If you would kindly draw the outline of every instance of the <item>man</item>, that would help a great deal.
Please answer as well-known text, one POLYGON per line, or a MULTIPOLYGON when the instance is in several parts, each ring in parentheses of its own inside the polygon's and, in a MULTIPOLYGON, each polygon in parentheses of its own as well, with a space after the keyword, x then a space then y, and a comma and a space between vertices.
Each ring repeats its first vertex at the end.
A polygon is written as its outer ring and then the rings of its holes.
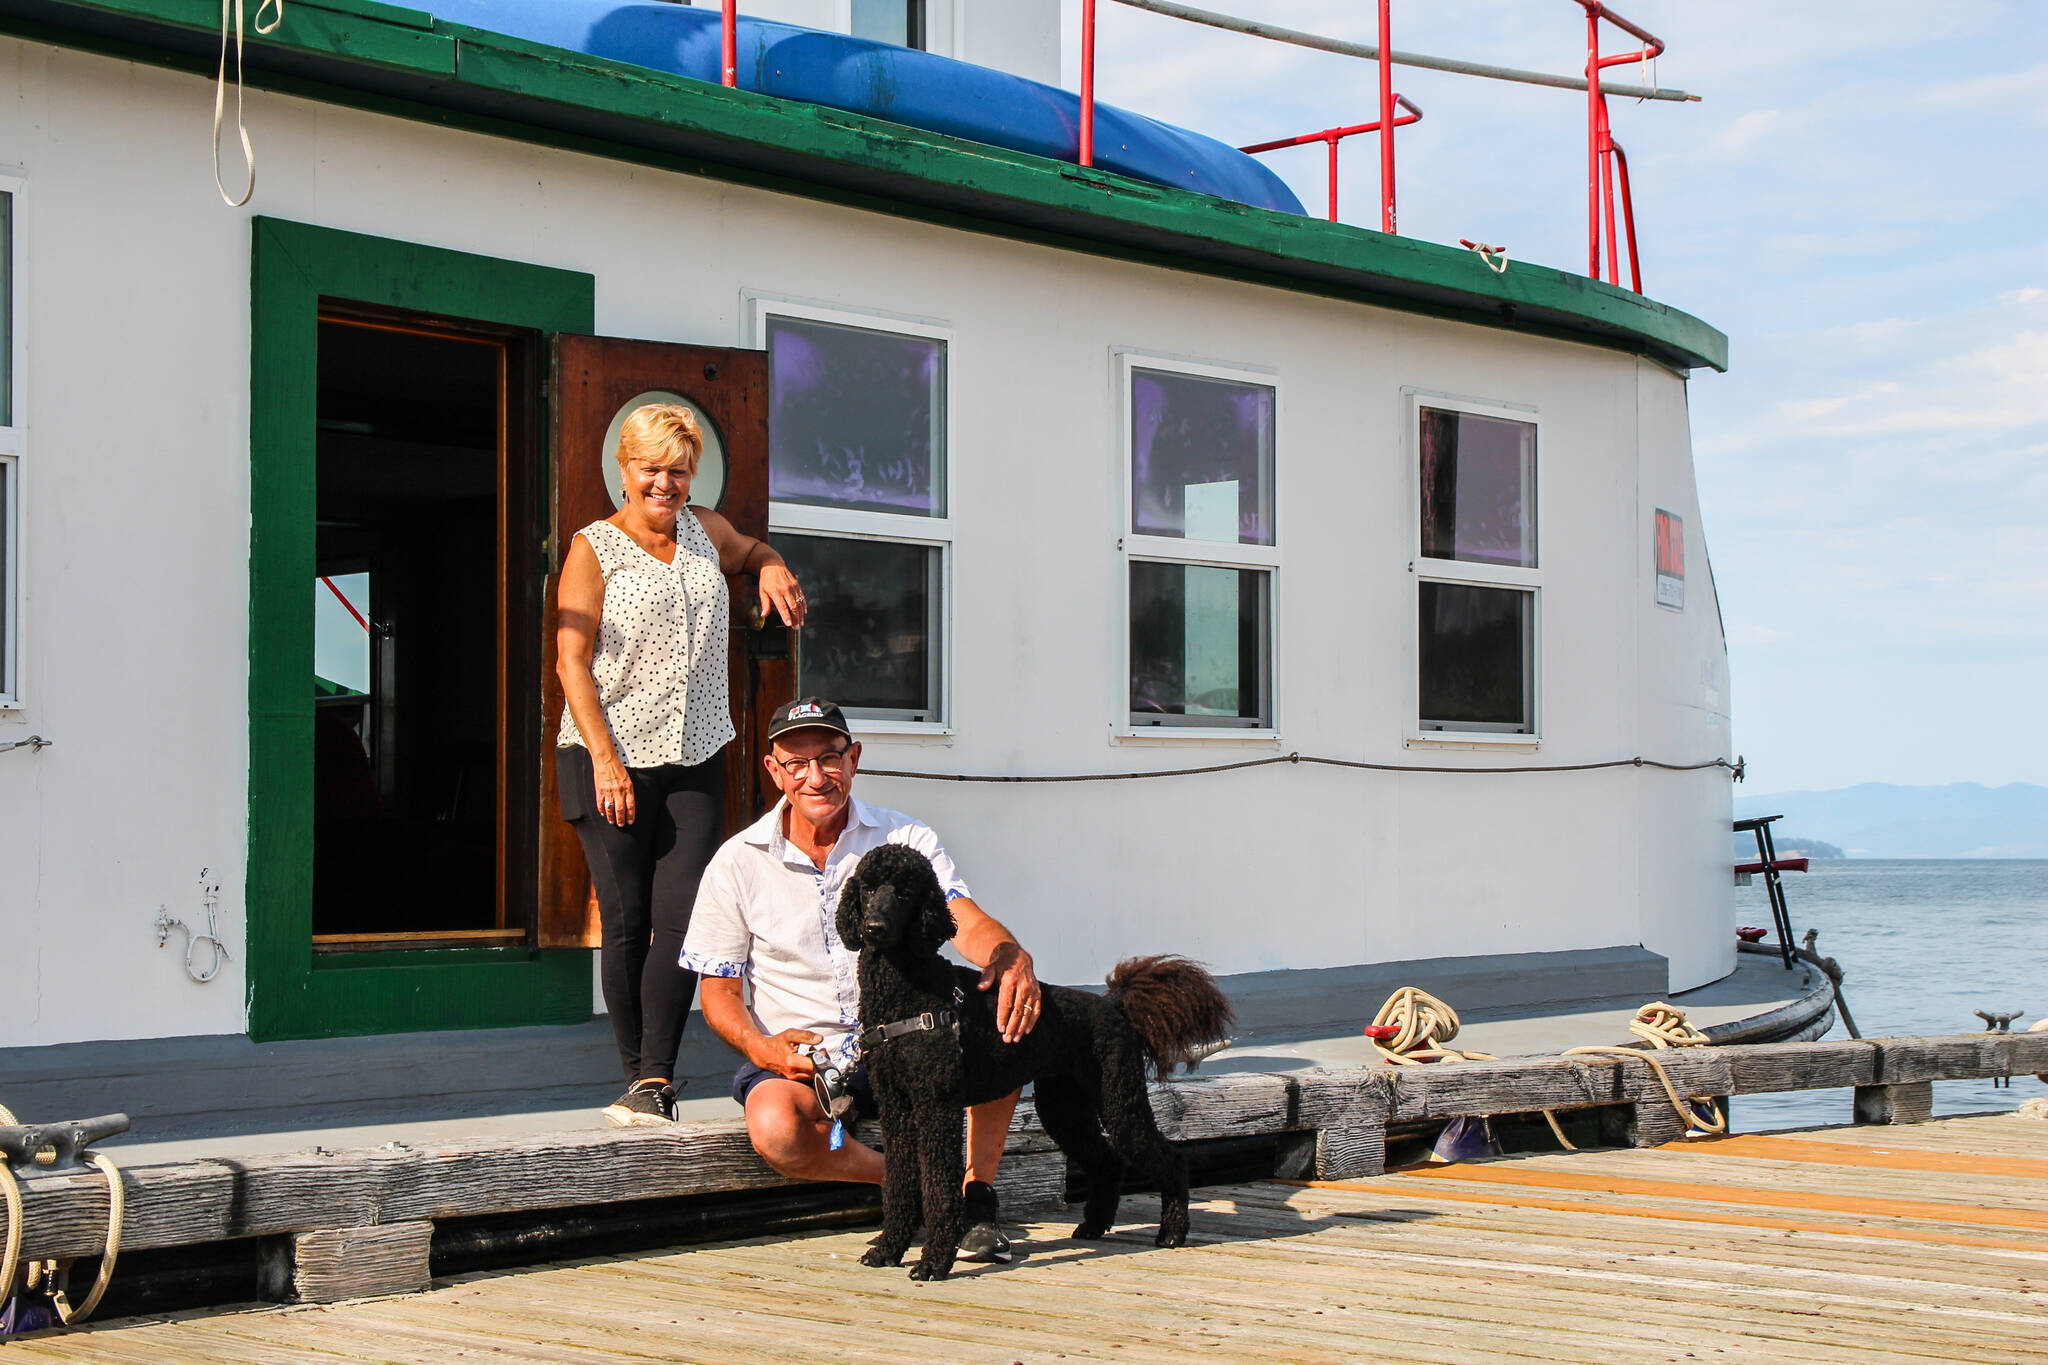
MULTIPOLYGON (((772 1168, 793 1178, 881 1183, 885 1169, 880 1153, 848 1137, 835 1149, 832 1123, 813 1091, 814 1063, 798 1049, 822 1045, 852 1081, 856 1100, 870 1116, 874 1105, 853 1052, 859 1025, 858 954, 839 941, 833 925, 841 888, 866 852, 887 842, 902 843, 926 855, 947 895, 957 928, 954 947, 981 972, 980 989, 996 991, 996 1026, 1008 1042, 1028 1034, 1038 1018, 1041 997, 1030 954, 973 900, 933 830, 913 818, 856 800, 850 793, 861 752, 836 704, 806 697, 780 707, 769 722, 765 770, 783 798, 766 816, 722 845, 706 868, 684 942, 681 963, 701 975, 701 1006, 707 1024, 745 1059, 733 1082, 753 1146, 772 1168)), ((998 1225, 994 1181, 1018 1093, 968 1109, 965 1205, 969 1226, 959 1251, 969 1261, 1009 1260, 1009 1245, 998 1225)))

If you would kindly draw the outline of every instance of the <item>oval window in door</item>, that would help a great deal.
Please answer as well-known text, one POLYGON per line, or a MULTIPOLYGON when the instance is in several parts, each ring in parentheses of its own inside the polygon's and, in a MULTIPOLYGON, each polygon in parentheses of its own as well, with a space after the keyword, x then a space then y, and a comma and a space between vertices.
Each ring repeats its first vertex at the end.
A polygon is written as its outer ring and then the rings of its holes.
POLYGON ((616 509, 624 504, 624 490, 616 453, 624 421, 635 409, 654 404, 675 404, 688 408, 696 418, 703 437, 703 448, 697 471, 691 485, 690 504, 717 510, 722 502, 726 484, 726 462, 722 438, 701 406, 678 394, 658 390, 639 393, 623 404, 610 422, 605 436, 601 462, 610 499, 616 509))

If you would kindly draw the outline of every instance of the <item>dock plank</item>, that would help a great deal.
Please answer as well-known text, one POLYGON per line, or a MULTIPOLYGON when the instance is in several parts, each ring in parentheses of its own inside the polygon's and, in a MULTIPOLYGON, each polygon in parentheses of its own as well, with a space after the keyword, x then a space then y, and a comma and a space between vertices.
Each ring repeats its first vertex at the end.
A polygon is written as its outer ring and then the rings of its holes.
MULTIPOLYGON (((864 1365, 1008 1365, 1056 1360, 1168 1365, 1194 1355, 1342 1365, 1360 1359, 1445 1362, 1718 1361, 2048 1361, 2048 1126, 1996 1115, 1882 1130, 1834 1129, 1650 1149, 1545 1154, 1350 1181, 1245 1184, 1199 1191, 1190 1246, 1170 1253, 1150 1247, 1156 1200, 1133 1195, 1117 1234, 1104 1244, 1071 1241, 1071 1215, 1023 1224, 1011 1266, 963 1266, 947 1284, 926 1285, 857 1264, 868 1234, 845 1231, 749 1240, 443 1280, 429 1293, 316 1307, 215 1312, 109 1324, 10 1343, 9 1360, 242 1365, 450 1365, 484 1359, 571 1365, 685 1359, 716 1365, 813 1365, 823 1356, 864 1365)), ((1225 1111, 1186 1120, 1222 1128, 1304 1096, 1242 1085, 1225 1111)), ((1448 1076, 1433 1101, 1459 1103, 1448 1076)))

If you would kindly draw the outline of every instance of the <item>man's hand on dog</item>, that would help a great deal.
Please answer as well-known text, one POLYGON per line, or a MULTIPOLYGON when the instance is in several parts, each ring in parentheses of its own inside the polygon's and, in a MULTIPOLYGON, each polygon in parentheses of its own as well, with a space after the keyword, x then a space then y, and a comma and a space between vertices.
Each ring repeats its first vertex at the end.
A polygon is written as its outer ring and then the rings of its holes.
POLYGON ((762 1055, 753 1059, 755 1063, 788 1079, 807 1083, 813 1078, 816 1069, 814 1063, 800 1052, 799 1048, 822 1043, 823 1037, 815 1032, 799 1029, 790 1029, 763 1039, 760 1049, 762 1055))
POLYGON ((1032 956, 1013 941, 998 945, 982 973, 978 988, 983 991, 999 986, 995 1013, 998 1030, 1004 1042, 1015 1043, 1029 1033, 1038 1021, 1041 1004, 1041 991, 1033 969, 1032 956))

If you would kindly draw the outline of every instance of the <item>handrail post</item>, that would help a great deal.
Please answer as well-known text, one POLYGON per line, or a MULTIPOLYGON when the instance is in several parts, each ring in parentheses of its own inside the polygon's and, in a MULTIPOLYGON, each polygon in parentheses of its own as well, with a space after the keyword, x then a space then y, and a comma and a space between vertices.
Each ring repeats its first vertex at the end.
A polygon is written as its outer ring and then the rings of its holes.
POLYGON ((1619 256, 1616 239, 1613 145, 1606 102, 1603 96, 1600 112, 1601 178, 1608 283, 1619 284, 1619 256))
POLYGON ((1082 0, 1082 42, 1078 165, 1092 167, 1094 136, 1094 86, 1096 43, 1096 0, 1082 0))
POLYGON ((1328 165, 1328 220, 1334 223, 1338 220, 1338 200, 1339 154, 1340 135, 1333 129, 1327 137, 1328 165))
POLYGON ((1632 205, 1632 198, 1625 151, 1618 143, 1614 143, 1610 135, 1609 141, 1619 173, 1621 205, 1631 269, 1632 287, 1637 294, 1642 294, 1642 281, 1632 205))
MULTIPOLYGON (((1378 57, 1379 130, 1383 219, 1382 231, 1392 235, 1397 232, 1394 140, 1395 118, 1391 76, 1392 54, 1390 35, 1390 0, 1378 0, 1378 57)), ((1336 151, 1333 142, 1331 156, 1331 218, 1335 219, 1336 183, 1336 151)))
POLYGON ((737 88, 736 12, 737 0, 723 0, 721 28, 721 83, 728 88, 737 88))
POLYGON ((1598 129, 1600 105, 1599 14, 1597 7, 1587 6, 1586 11, 1586 69, 1588 100, 1588 275, 1597 280, 1600 274, 1599 206, 1599 144, 1598 129))

